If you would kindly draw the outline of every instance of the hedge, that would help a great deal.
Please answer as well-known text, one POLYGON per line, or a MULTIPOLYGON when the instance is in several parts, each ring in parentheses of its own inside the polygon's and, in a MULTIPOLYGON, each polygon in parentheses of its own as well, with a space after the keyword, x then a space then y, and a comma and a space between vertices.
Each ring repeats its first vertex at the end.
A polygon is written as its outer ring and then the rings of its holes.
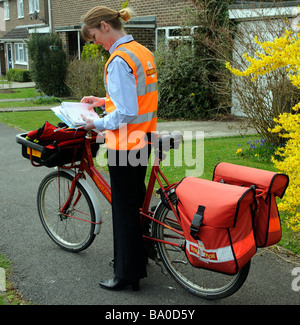
POLYGON ((28 70, 18 69, 9 69, 7 73, 7 80, 9 81, 26 82, 31 81, 31 78, 30 73, 28 70))

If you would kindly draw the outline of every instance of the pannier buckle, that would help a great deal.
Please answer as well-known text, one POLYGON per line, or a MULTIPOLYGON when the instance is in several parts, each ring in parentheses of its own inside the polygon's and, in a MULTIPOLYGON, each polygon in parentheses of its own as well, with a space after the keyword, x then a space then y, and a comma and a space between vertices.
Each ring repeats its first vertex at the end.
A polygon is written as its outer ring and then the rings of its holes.
POLYGON ((201 224, 202 224, 203 216, 205 208, 204 206, 198 206, 198 209, 196 213, 193 218, 190 228, 190 235, 195 239, 197 239, 197 237, 196 235, 199 231, 201 224))

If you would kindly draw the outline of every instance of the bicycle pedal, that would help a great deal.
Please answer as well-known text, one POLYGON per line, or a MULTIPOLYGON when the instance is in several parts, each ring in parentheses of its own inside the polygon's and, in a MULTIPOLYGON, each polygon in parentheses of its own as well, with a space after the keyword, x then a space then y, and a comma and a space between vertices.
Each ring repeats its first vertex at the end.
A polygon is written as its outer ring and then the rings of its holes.
POLYGON ((146 253, 148 257, 149 258, 155 261, 158 259, 157 252, 157 248, 156 250, 155 244, 151 243, 147 243, 145 246, 146 253))

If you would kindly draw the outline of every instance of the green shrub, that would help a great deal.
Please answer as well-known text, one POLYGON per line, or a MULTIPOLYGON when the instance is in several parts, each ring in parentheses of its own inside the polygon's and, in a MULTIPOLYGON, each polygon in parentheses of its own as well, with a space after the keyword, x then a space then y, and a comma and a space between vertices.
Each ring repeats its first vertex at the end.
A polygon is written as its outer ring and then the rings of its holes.
POLYGON ((105 64, 109 56, 109 52, 104 49, 98 44, 87 44, 83 48, 81 55, 81 60, 75 59, 69 63, 66 80, 66 84, 68 85, 71 94, 75 99, 79 100, 85 96, 90 96, 105 97, 106 92, 104 86, 103 80, 104 76, 104 70, 105 64))
POLYGON ((105 62, 97 58, 85 59, 79 60, 75 59, 69 63, 67 75, 66 79, 66 83, 69 87, 71 96, 78 100, 85 96, 105 97, 106 91, 105 91, 103 79, 105 62))
POLYGON ((224 74, 229 75, 225 68, 219 53, 228 52, 219 36, 221 30, 230 31, 231 25, 228 15, 228 4, 232 1, 228 0, 192 0, 195 6, 190 11, 187 7, 183 13, 186 17, 179 35, 176 40, 168 40, 168 47, 160 48, 156 53, 156 58, 158 74, 159 92, 159 106, 158 115, 163 118, 205 119, 212 118, 218 115, 224 115, 228 114, 231 106, 231 94, 225 93, 220 86, 220 82, 224 74))
POLYGON ((57 103, 61 103, 62 101, 62 100, 54 96, 50 96, 44 95, 46 96, 38 96, 34 98, 31 100, 34 104, 45 105, 49 105, 57 103))
POLYGON ((18 69, 9 69, 6 76, 7 76, 7 80, 9 81, 26 82, 31 81, 30 73, 28 70, 18 69))
POLYGON ((190 44, 180 41, 175 48, 169 48, 163 47, 157 50, 155 54, 158 74, 159 106, 158 113, 159 117, 169 119, 203 119, 213 117, 217 112, 216 108, 218 105, 218 97, 209 82, 210 74, 209 62, 207 62, 200 57, 195 55, 193 50, 190 44))
POLYGON ((67 69, 66 53, 62 48, 62 41, 56 33, 46 34, 32 33, 27 44, 30 61, 30 72, 32 79, 36 84, 37 89, 39 89, 49 96, 53 95, 56 96, 64 96, 68 94, 68 89, 64 82, 65 80, 67 69))

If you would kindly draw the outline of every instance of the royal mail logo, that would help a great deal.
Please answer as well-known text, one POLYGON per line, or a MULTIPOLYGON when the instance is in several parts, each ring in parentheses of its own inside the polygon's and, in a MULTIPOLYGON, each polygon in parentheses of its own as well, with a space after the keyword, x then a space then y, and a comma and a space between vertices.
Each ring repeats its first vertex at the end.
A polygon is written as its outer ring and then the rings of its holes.
POLYGON ((193 255, 198 257, 201 261, 202 260, 218 261, 217 251, 206 251, 202 249, 205 248, 203 244, 200 241, 199 245, 194 245, 190 243, 189 243, 188 247, 189 253, 193 255))
POLYGON ((211 260, 218 260, 217 255, 215 252, 209 252, 203 251, 204 258, 211 260))
POLYGON ((154 68, 153 68, 146 70, 147 77, 148 76, 155 74, 156 74, 156 69, 154 68))
POLYGON ((190 252, 199 256, 200 256, 200 254, 199 247, 197 246, 190 245, 190 252))

